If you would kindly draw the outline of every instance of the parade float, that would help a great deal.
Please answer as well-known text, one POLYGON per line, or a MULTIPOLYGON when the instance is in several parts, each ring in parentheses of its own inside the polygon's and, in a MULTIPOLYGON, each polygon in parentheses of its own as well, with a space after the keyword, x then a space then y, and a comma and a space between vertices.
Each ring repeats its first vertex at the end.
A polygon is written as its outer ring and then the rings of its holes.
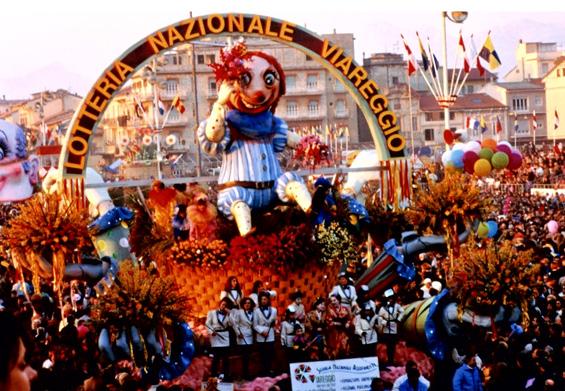
MULTIPOLYGON (((101 298, 95 313, 100 326, 99 346, 109 363, 117 360, 111 339, 122 356, 134 360, 149 383, 178 378, 188 369, 197 348, 205 347, 208 333, 202 323, 207 311, 216 307, 227 276, 237 276, 244 292, 250 292, 257 279, 277 293, 276 306, 282 314, 293 292, 304 291, 306 303, 327 296, 342 270, 357 276, 356 286, 369 285, 370 296, 378 300, 389 287, 400 291, 415 278, 418 254, 433 251, 447 253, 451 259, 448 288, 435 297, 407 305, 402 327, 405 339, 414 342, 439 361, 445 358, 469 324, 487 328, 502 319, 517 321, 528 295, 522 287, 531 274, 527 268, 520 274, 513 274, 517 264, 523 265, 528 254, 518 254, 506 243, 497 251, 488 243, 483 254, 474 251, 475 241, 464 242, 478 234, 479 240, 496 235, 496 229, 488 224, 489 200, 482 198, 472 180, 454 171, 463 170, 484 177, 492 168, 519 167, 519 156, 503 144, 455 147, 443 159, 449 171, 442 181, 412 195, 410 164, 404 159, 404 142, 397 119, 375 82, 338 46, 292 23, 258 15, 217 14, 189 19, 161 29, 131 47, 103 72, 79 107, 67 131, 59 164, 43 181, 43 191, 32 196, 32 186, 36 184, 37 160, 28 158, 17 127, 0 121, 20 169, 6 182, 16 196, 1 201, 22 201, 19 215, 10 219, 2 231, 16 269, 31 273, 37 290, 40 278, 52 279, 54 288, 60 292, 64 280, 81 279, 93 281, 101 298), (248 51, 243 40, 221 51, 220 61, 212 65, 220 91, 208 117, 197 133, 203 152, 222 156, 219 178, 207 188, 192 184, 183 195, 183 208, 178 207, 177 192, 160 182, 144 196, 132 198, 127 207, 115 206, 99 175, 87 166, 90 140, 110 100, 126 81, 153 56, 193 39, 220 34, 231 36, 259 36, 287 44, 314 58, 345 86, 365 116, 375 143, 375 153, 360 155, 358 162, 378 163, 377 172, 352 175, 345 181, 321 177, 308 183, 298 174, 282 171, 276 155, 287 147, 296 148, 295 160, 315 173, 316 166, 329 161, 327 147, 317 136, 298 137, 276 114, 277 101, 285 91, 285 74, 276 58, 262 52, 248 51), (372 242, 383 249, 373 260, 372 242), (86 265, 82 254, 94 256, 96 261, 86 265), (483 297, 489 291, 497 292, 494 299, 483 297), (183 218, 192 223, 183 227, 183 218), (410 206, 406 214, 400 206, 410 206)), ((200 365, 209 366, 209 361, 196 358, 200 365)))

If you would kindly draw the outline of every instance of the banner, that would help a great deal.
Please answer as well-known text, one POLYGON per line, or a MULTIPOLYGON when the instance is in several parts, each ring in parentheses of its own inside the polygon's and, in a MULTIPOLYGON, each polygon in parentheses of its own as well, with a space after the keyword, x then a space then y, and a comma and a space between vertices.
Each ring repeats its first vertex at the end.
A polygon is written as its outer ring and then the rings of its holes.
POLYGON ((292 391, 341 391, 364 390, 370 390, 370 385, 373 378, 380 377, 378 362, 378 357, 371 357, 339 360, 331 361, 322 361, 298 363, 294 363, 290 364, 290 371, 292 391))

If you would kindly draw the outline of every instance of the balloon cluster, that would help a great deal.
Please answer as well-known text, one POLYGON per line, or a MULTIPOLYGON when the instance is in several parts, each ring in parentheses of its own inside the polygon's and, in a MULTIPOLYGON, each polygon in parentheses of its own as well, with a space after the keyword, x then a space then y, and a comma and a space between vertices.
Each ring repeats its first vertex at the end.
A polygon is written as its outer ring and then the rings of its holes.
POLYGON ((498 230, 498 226, 497 222, 493 220, 491 220, 484 222, 480 222, 477 229, 477 236, 482 239, 487 238, 492 238, 497 234, 498 230))
POLYGON ((455 144, 452 149, 443 153, 442 158, 443 165, 447 168, 463 169, 467 173, 476 175, 482 177, 489 175, 493 169, 502 169, 506 168, 513 171, 518 169, 522 163, 522 155, 517 149, 513 148, 508 141, 503 141, 497 142, 492 139, 486 139, 481 142, 476 140, 455 144))

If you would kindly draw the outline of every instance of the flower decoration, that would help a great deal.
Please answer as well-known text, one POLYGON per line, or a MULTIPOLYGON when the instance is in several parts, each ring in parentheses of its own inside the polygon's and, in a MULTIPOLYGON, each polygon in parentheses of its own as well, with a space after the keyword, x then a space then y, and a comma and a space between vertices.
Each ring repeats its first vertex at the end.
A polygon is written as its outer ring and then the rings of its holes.
POLYGON ((314 169, 322 164, 330 164, 329 155, 329 149, 328 145, 322 142, 319 136, 315 135, 308 135, 303 137, 294 152, 294 159, 304 166, 314 169))
POLYGON ((355 244, 351 239, 351 237, 347 229, 336 222, 332 222, 327 227, 322 224, 318 226, 315 235, 317 243, 320 249, 321 255, 319 259, 322 264, 332 265, 336 261, 344 263, 348 263, 357 259, 358 255, 355 244))
POLYGON ((191 239, 175 243, 168 252, 167 259, 170 262, 180 263, 205 269, 215 269, 223 265, 227 258, 227 246, 225 242, 221 240, 214 240, 210 242, 206 239, 195 240, 191 239))
POLYGON ((317 252, 313 243, 310 229, 307 224, 303 224, 296 226, 286 226, 280 232, 244 237, 237 236, 232 239, 230 243, 230 261, 237 264, 242 264, 252 268, 273 267, 282 272, 303 266, 310 259, 316 258, 317 252))
POLYGON ((247 48, 244 42, 240 41, 230 48, 225 48, 220 51, 220 62, 208 65, 213 69, 217 83, 224 81, 234 81, 239 80, 240 76, 247 70, 244 65, 244 61, 247 57, 247 48))
POLYGON ((449 277, 448 281, 452 294, 462 303, 463 307, 469 308, 480 314, 493 316, 497 313, 500 306, 512 303, 520 307, 524 316, 527 314, 527 302, 530 297, 529 288, 535 284, 536 279, 540 272, 540 266, 532 264, 533 250, 521 251, 515 248, 511 241, 503 241, 500 245, 491 240, 479 248, 476 242, 471 240, 463 245, 459 256, 456 260, 453 272, 449 277))
POLYGON ((185 320, 185 316, 190 312, 189 297, 175 285, 175 281, 172 276, 160 277, 156 271, 143 269, 129 261, 125 261, 121 265, 113 284, 106 290, 104 295, 100 295, 98 304, 94 306, 92 316, 94 320, 102 323, 106 326, 110 324, 123 324, 123 320, 128 324, 135 326, 144 331, 171 323, 185 320))

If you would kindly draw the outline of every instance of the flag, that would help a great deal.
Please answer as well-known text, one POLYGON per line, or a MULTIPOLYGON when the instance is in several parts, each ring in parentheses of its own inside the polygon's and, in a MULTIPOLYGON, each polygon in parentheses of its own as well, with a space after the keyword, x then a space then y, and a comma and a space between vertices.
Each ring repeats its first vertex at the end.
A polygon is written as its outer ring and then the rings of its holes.
POLYGON ((503 129, 502 126, 499 116, 497 116, 496 119, 496 123, 495 127, 496 133, 501 133, 503 129))
POLYGON ((134 100, 135 106, 134 110, 138 118, 143 118, 145 114, 145 111, 142 104, 140 99, 138 96, 134 96, 134 100))
POLYGON ((425 72, 426 71, 427 71, 430 65, 430 62, 425 50, 422 42, 420 37, 418 33, 416 33, 418 38, 419 47, 421 55, 422 61, 422 66, 425 72))
POLYGON ((486 122, 484 118, 485 117, 481 115, 480 122, 479 128, 480 126, 481 133, 485 133, 488 129, 486 122))
POLYGON ((481 50, 479 53, 479 56, 486 60, 489 64, 491 70, 498 68, 501 64, 501 62, 491 40, 489 33, 481 50))
POLYGON ((465 129, 471 129, 471 118, 470 116, 466 116, 465 123, 465 129))
POLYGON ((459 44, 459 48, 462 52, 463 62, 463 69, 465 73, 469 73, 471 69, 471 66, 468 57, 467 57, 465 45, 463 39, 462 34, 460 31, 459 44))
POLYGON ((408 60, 407 68, 408 76, 410 76, 415 72, 416 72, 417 67, 415 58, 413 53, 409 47, 402 34, 401 35, 405 49, 407 54, 408 60))
POLYGON ((474 118, 473 125, 473 130, 478 130, 480 126, 480 122, 478 118, 474 118))
POLYGON ((435 54, 432 53, 430 43, 428 37, 428 51, 429 55, 432 60, 431 66, 432 76, 435 78, 439 69, 439 62, 436 57, 435 54))
POLYGON ((557 130, 559 127, 559 118, 558 114, 557 109, 555 109, 554 114, 554 130, 557 130))
POLYGON ((532 128, 533 132, 537 132, 536 131, 538 127, 537 119, 535 109, 532 113, 532 128))
POLYGON ((159 95, 157 98, 158 108, 158 110, 160 115, 164 115, 165 113, 165 108, 164 104, 161 99, 159 95))
POLYGON ((474 60, 472 61, 476 63, 476 67, 479 72, 480 76, 484 76, 485 70, 481 63, 480 58, 477 54, 477 52, 473 37, 473 35, 471 35, 471 56, 474 60))
POLYGON ((179 95, 175 96, 172 102, 172 106, 181 114, 183 114, 184 113, 186 109, 179 96, 177 96, 179 95))

